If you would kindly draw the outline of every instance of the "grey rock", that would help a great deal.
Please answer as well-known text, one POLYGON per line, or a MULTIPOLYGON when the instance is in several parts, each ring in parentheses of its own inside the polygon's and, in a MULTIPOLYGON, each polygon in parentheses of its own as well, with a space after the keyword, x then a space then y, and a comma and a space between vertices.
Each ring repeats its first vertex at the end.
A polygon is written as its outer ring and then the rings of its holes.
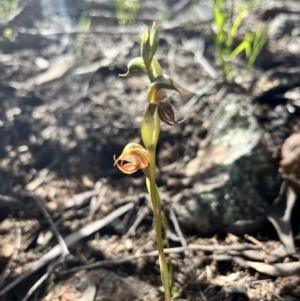
POLYGON ((179 220, 183 227, 204 233, 208 233, 227 228, 240 220, 258 220, 265 215, 268 204, 267 200, 276 196, 279 190, 280 180, 277 171, 277 167, 263 143, 263 134, 252 112, 252 108, 244 95, 229 94, 223 100, 212 122, 210 143, 198 151, 197 157, 188 163, 186 167, 186 174, 193 186, 191 189, 185 189, 173 198, 175 210, 179 220))
POLYGON ((292 14, 282 13, 278 15, 277 15, 272 21, 269 26, 269 37, 272 38, 281 38, 285 36, 299 36, 300 34, 300 16, 295 14, 292 14))

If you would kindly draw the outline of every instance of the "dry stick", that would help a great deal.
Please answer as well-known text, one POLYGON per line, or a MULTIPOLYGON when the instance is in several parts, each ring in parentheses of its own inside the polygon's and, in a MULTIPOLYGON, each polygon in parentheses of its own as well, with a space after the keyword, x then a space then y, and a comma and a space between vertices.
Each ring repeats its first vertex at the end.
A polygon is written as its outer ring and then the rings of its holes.
POLYGON ((124 241, 126 239, 131 236, 135 236, 137 227, 138 227, 144 218, 146 216, 149 214, 151 205, 151 200, 149 194, 143 193, 144 194, 139 194, 141 195, 147 200, 148 204, 148 207, 146 204, 144 207, 140 208, 137 214, 137 218, 135 220, 133 224, 124 236, 122 240, 124 241))
POLYGON ((99 192, 93 189, 94 190, 84 192, 77 195, 67 200, 59 207, 59 211, 65 210, 68 209, 75 207, 78 208, 78 207, 83 205, 86 200, 98 194, 99 194, 99 192))
POLYGON ((184 9, 184 7, 188 5, 191 1, 192 0, 182 0, 180 1, 176 4, 175 4, 169 13, 169 17, 168 15, 169 20, 171 19, 183 9, 184 9))
POLYGON ((294 176, 296 175, 283 173, 282 175, 281 173, 282 178, 288 180, 289 180, 299 185, 300 185, 300 180, 296 178, 298 177, 294 176))
MULTIPOLYGON (((190 49, 188 50, 194 54, 195 61, 197 61, 209 75, 212 79, 216 79, 218 77, 218 73, 213 67, 207 60, 204 56, 203 51, 204 53, 205 44, 204 40, 199 38, 198 41, 198 46, 196 50, 190 49)), ((184 47, 186 47, 186 44, 187 40, 183 40, 182 42, 184 47)))
MULTIPOLYGON (((206 87, 211 85, 211 83, 215 86, 217 82, 215 79, 211 80, 210 83, 200 88, 199 87, 195 89, 191 89, 190 84, 186 83, 185 81, 181 79, 179 75, 177 75, 175 64, 175 56, 176 50, 174 47, 170 47, 168 54, 169 67, 169 71, 172 78, 175 83, 179 86, 183 88, 187 91, 194 94, 202 94, 201 92, 199 93, 197 92, 208 88, 206 87)), ((172 46, 170 42, 168 43, 172 46)))
POLYGON ((146 216, 147 216, 150 211, 150 209, 146 206, 145 206, 139 210, 137 214, 137 218, 135 220, 133 224, 123 238, 123 240, 126 239, 131 236, 134 236, 137 228, 141 222, 144 218, 146 216))
MULTIPOLYGON (((85 265, 78 267, 72 268, 66 271, 60 273, 61 276, 71 273, 76 272, 80 270, 86 269, 87 270, 93 269, 101 267, 113 266, 118 265, 129 262, 136 259, 148 257, 155 257, 159 255, 158 251, 156 250, 143 254, 135 255, 124 258, 112 260, 107 260, 94 263, 85 265)), ((164 249, 164 253, 166 254, 173 253, 179 253, 183 252, 188 248, 184 247, 176 247, 178 248, 164 249)))
POLYGON ((108 191, 108 189, 105 185, 105 187, 102 187, 102 183, 100 183, 100 187, 97 189, 95 190, 99 191, 97 196, 93 196, 90 203, 90 211, 88 217, 88 221, 90 221, 92 220, 97 209, 98 208, 100 208, 100 206, 106 195, 108 191))
MULTIPOLYGON (((187 91, 192 93, 195 94, 184 106, 181 110, 180 113, 181 111, 182 116, 185 116, 197 102, 199 98, 206 94, 214 88, 220 83, 223 81, 214 79, 204 86, 192 90, 189 88, 189 84, 184 82, 177 74, 175 68, 175 63, 173 63, 175 60, 175 52, 176 52, 175 48, 171 47, 168 53, 169 69, 169 71, 174 82, 179 86, 183 88, 187 91)), ((172 46, 170 43, 169 44, 172 46)))
POLYGON ((17 228, 15 232, 16 232, 15 245, 15 247, 13 253, 8 262, 5 268, 1 274, 0 277, 0 286, 2 285, 4 281, 10 273, 10 266, 11 262, 12 262, 17 258, 19 251, 21 247, 21 232, 20 228, 17 228))
POLYGON ((44 204, 44 200, 38 197, 35 197, 36 203, 37 203, 50 226, 53 233, 56 238, 57 239, 62 251, 62 254, 60 258, 48 266, 47 271, 30 289, 25 296, 22 301, 27 301, 36 290, 50 275, 54 270, 65 258, 70 252, 69 251, 65 241, 62 237, 54 223, 44 204))
POLYGON ((22 201, 21 203, 18 199, 16 199, 10 196, 2 195, 0 193, 0 200, 6 202, 6 203, 10 203, 16 205, 22 205, 22 201))
POLYGON ((169 210, 170 214, 170 217, 174 226, 176 232, 178 236, 182 246, 185 247, 187 246, 187 243, 180 228, 178 221, 175 214, 174 209, 170 206, 169 210))
MULTIPOLYGON (((72 268, 66 271, 61 272, 60 275, 64 275, 82 270, 84 269, 89 270, 101 267, 113 266, 118 265, 129 262, 133 260, 141 258, 158 256, 159 255, 157 250, 143 254, 135 255, 124 258, 112 260, 107 260, 72 268)), ((216 250, 225 252, 231 250, 238 250, 257 249, 261 249, 260 247, 252 245, 244 245, 222 246, 216 246, 194 245, 190 245, 182 247, 168 248, 164 249, 164 254, 181 253, 187 250, 195 250, 210 251, 212 252, 216 250)))
MULTIPOLYGON (((184 254, 188 257, 189 261, 190 269, 194 271, 195 270, 192 267, 192 262, 189 250, 187 248, 187 243, 184 237, 180 227, 176 216, 173 208, 170 205, 169 209, 170 217, 174 226, 176 232, 179 238, 181 245, 187 249, 184 252, 184 254)), ((178 292, 180 295, 184 289, 181 287, 178 292)), ((196 276, 196 273, 194 272, 195 274, 196 276)))
POLYGON ((246 234, 244 235, 245 239, 246 239, 253 243, 254 244, 259 246, 263 246, 263 243, 257 240, 257 239, 250 235, 246 234))
POLYGON ((60 263, 64 260, 65 256, 63 254, 61 257, 49 265, 45 274, 33 285, 27 293, 25 297, 21 300, 23 301, 27 301, 41 284, 46 280, 60 263))
MULTIPOLYGON (((68 248, 82 239, 90 235, 99 230, 114 220, 128 211, 134 207, 134 203, 129 203, 119 208, 107 216, 100 220, 94 222, 84 227, 80 230, 65 237, 65 241, 68 248)), ((34 262, 31 266, 28 271, 27 271, 5 287, 5 288, 0 291, 0 296, 4 295, 18 284, 38 270, 44 266, 50 261, 54 259, 58 256, 62 254, 62 250, 60 245, 55 245, 49 252, 44 255, 38 260, 34 262)))
MULTIPOLYGON (((170 214, 170 217, 172 221, 176 232, 179 237, 181 243, 183 247, 187 247, 187 243, 184 237, 180 227, 175 213, 173 208, 170 206, 169 210, 170 214)), ((193 264, 190 254, 189 250, 190 249, 186 248, 185 254, 188 258, 188 260, 191 272, 192 271, 194 271, 194 275, 196 279, 196 273, 193 264)), ((202 291, 200 287, 198 287, 198 292, 199 290, 200 297, 202 300, 206 300, 206 298, 202 291)), ((183 288, 180 289, 183 290, 183 288)))
POLYGON ((250 267, 263 274, 270 275, 268 276, 275 277, 285 277, 295 275, 299 275, 300 271, 300 262, 298 262, 276 263, 271 265, 269 264, 258 262, 246 261, 246 266, 250 267))
POLYGON ((225 252, 234 250, 235 251, 253 250, 260 250, 263 248, 260 246, 252 245, 248 244, 240 245, 224 245, 226 246, 218 245, 201 245, 192 244, 188 245, 188 248, 192 250, 197 250, 211 252, 225 252))
POLYGON ((62 237, 53 221, 44 204, 44 200, 39 197, 35 197, 35 200, 36 202, 43 214, 50 226, 52 231, 58 242, 60 246, 62 251, 62 255, 65 257, 66 256, 70 253, 67 246, 65 241, 62 237))

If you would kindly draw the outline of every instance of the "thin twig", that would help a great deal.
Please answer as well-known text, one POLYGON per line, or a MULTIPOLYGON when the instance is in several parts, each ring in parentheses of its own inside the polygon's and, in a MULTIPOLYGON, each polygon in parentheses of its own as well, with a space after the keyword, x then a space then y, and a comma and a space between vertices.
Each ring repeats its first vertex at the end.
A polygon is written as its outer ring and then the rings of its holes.
MULTIPOLYGON (((197 49, 191 49, 191 47, 187 50, 194 54, 195 61, 199 63, 202 67, 209 75, 212 79, 216 79, 218 77, 218 73, 208 61, 205 57, 204 55, 205 43, 204 39, 199 38, 198 41, 197 49)), ((184 39, 182 41, 184 47, 188 48, 188 41, 190 40, 184 39)))
POLYGON ((90 221, 92 220, 97 209, 98 208, 100 208, 100 206, 107 194, 108 190, 109 189, 105 186, 106 187, 100 188, 100 190, 97 197, 95 195, 92 199, 90 205, 90 212, 88 218, 89 222, 90 221))
MULTIPOLYGON (((189 248, 187 247, 187 243, 184 237, 178 222, 174 209, 170 206, 169 210, 170 214, 170 217, 174 226, 176 232, 178 236, 183 247, 186 247, 186 250, 184 252, 187 258, 188 258, 188 262, 190 270, 194 272, 193 273, 196 280, 197 275, 194 267, 189 248)), ((200 297, 201 300, 206 300, 205 296, 204 295, 200 286, 198 284, 198 290, 200 297)))
POLYGON ((196 94, 181 108, 180 113, 181 111, 183 116, 187 114, 197 102, 200 98, 201 97, 209 92, 214 88, 222 82, 220 81, 211 81, 205 86, 200 88, 195 91, 196 94))
POLYGON ((59 211, 61 211, 75 207, 76 208, 80 207, 81 206, 90 198, 98 194, 99 194, 99 192, 95 190, 90 190, 92 191, 87 191, 74 196, 71 198, 67 200, 59 207, 59 211))
POLYGON ((35 197, 36 204, 38 205, 44 216, 49 224, 52 231, 58 242, 61 247, 62 253, 63 256, 67 256, 70 253, 67 246, 65 241, 62 237, 53 221, 44 204, 44 200, 39 197, 35 197))
MULTIPOLYGON (((134 204, 133 202, 125 205, 117 209, 102 219, 89 224, 78 231, 67 236, 65 240, 67 247, 69 247, 80 241, 82 239, 90 235, 99 230, 108 224, 128 211, 133 208, 134 204)), ((32 263, 29 269, 13 281, 0 291, 0 295, 1 297, 25 279, 44 266, 50 261, 54 259, 62 254, 62 250, 59 244, 52 248, 49 252, 44 255, 38 260, 32 263)))
POLYGON ((192 1, 189 0, 182 0, 180 1, 172 7, 171 11, 169 13, 169 18, 170 20, 177 14, 186 6, 192 1))
POLYGON ((48 266, 46 273, 40 278, 39 279, 30 289, 27 293, 25 297, 21 300, 23 301, 27 301, 41 284, 48 278, 55 269, 65 258, 65 257, 63 254, 62 256, 48 266))
POLYGON ((288 180, 289 180, 299 185, 300 185, 300 179, 298 179, 295 175, 291 174, 288 174, 285 173, 281 174, 282 178, 288 180))
POLYGON ((222 80, 218 80, 214 79, 212 80, 204 86, 195 89, 191 89, 189 84, 183 81, 177 74, 175 68, 174 60, 175 54, 175 48, 171 47, 168 54, 169 67, 169 71, 171 76, 173 80, 176 84, 184 89, 189 92, 195 94, 184 106, 180 111, 183 116, 185 116, 191 109, 199 99, 201 97, 206 94, 211 90, 218 85, 224 81, 222 80))
POLYGON ((19 200, 14 198, 10 196, 2 195, 0 193, 0 200, 5 202, 14 204, 15 205, 22 205, 22 204, 19 200))
POLYGON ((229 245, 224 245, 226 246, 220 245, 201 245, 191 244, 187 246, 189 247, 188 248, 192 250, 198 250, 210 252, 219 252, 223 253, 228 251, 232 251, 232 250, 236 251, 253 250, 260 250, 263 248, 260 246, 258 246, 250 244, 229 245))
MULTIPOLYGON (((89 270, 101 267, 114 266, 130 262, 130 261, 141 258, 152 257, 157 257, 159 254, 157 250, 143 254, 135 255, 126 257, 124 258, 112 260, 106 260, 78 267, 76 267, 60 273, 60 275, 65 275, 71 273, 76 272, 83 269, 89 270)), ((164 249, 164 253, 166 254, 175 253, 179 253, 183 252, 188 248, 184 247, 179 247, 175 248, 169 249, 164 249)))
POLYGON ((170 217, 174 226, 176 232, 178 236, 182 246, 185 247, 187 246, 187 243, 180 228, 178 221, 175 214, 174 209, 170 206, 169 210, 170 214, 170 217))
POLYGON ((257 240, 257 239, 250 235, 246 234, 244 235, 245 239, 246 239, 253 243, 254 244, 259 246, 263 246, 263 243, 257 240))
POLYGON ((137 228, 141 222, 144 218, 144 217, 148 215, 150 211, 148 207, 146 206, 145 206, 139 210, 137 214, 137 218, 135 220, 133 224, 125 235, 123 239, 126 239, 131 236, 134 236, 137 228))
MULTIPOLYGON (((73 268, 66 271, 61 272, 60 275, 64 275, 75 272, 85 269, 85 270, 89 270, 102 267, 114 266, 126 263, 136 259, 150 257, 156 257, 159 255, 157 250, 142 254, 130 256, 124 258, 112 260, 107 260, 94 263, 73 268)), ((188 246, 164 249, 164 254, 181 253, 187 250, 195 250, 212 251, 210 252, 217 251, 224 251, 224 252, 232 250, 241 250, 239 251, 250 249, 256 249, 260 250, 262 248, 257 246, 251 245, 243 245, 221 246, 216 246, 194 245, 188 245, 188 246)))

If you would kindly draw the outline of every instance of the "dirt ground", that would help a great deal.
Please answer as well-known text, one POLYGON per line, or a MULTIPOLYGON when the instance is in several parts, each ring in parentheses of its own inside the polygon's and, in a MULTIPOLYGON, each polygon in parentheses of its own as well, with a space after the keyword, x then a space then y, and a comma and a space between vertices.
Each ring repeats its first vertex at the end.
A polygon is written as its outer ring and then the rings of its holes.
MULTIPOLYGON (((172 196, 181 191, 184 166, 196 156, 200 143, 208 137, 212 115, 222 100, 221 93, 240 92, 248 94, 255 115, 261 126, 268 134, 266 139, 269 150, 278 164, 282 145, 287 137, 300 131, 300 93, 295 91, 296 97, 284 93, 300 86, 300 44, 298 35, 270 36, 254 67, 247 71, 245 58, 241 57, 233 63, 238 72, 232 82, 226 83, 216 59, 211 27, 212 18, 210 1, 142 1, 138 14, 126 21, 115 8, 116 1, 55 1, 23 0, 18 10, 0 24, 0 291, 0 299, 9 301, 30 300, 58 301, 85 300, 163 300, 157 257, 153 219, 142 173, 124 175, 114 166, 113 155, 118 156, 127 142, 140 142, 140 128, 143 114, 147 105, 145 92, 149 83, 145 75, 123 79, 117 76, 126 71, 127 62, 140 54, 139 41, 144 28, 151 26, 153 20, 157 20, 160 36, 157 58, 166 72, 171 75, 181 94, 173 94, 171 101, 179 118, 187 118, 183 124, 172 127, 163 124, 158 151, 158 184, 166 201, 164 208, 170 226, 166 234, 170 248, 174 248, 168 257, 172 267, 174 300, 300 300, 299 256, 299 201, 295 206, 291 219, 296 253, 289 257, 286 253, 271 253, 283 246, 271 223, 266 220, 246 236, 220 232, 203 235, 191 230, 182 232, 172 209, 172 196), (205 44, 203 55, 211 72, 195 59, 192 42, 199 39, 205 44), (277 114, 278 108, 287 108, 284 114, 277 114), (187 39, 191 42, 191 49, 182 43, 187 39)), ((246 18, 241 29, 241 33, 259 22, 269 22, 282 12, 295 16, 300 12, 297 1, 263 1, 246 18)))

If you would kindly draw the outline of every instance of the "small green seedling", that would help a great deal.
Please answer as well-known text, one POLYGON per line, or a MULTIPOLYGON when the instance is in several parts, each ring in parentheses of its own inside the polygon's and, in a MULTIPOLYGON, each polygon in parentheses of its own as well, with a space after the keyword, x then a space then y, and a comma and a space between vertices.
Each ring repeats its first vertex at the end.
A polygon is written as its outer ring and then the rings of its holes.
POLYGON ((232 63, 235 58, 242 53, 245 53, 248 68, 252 67, 255 62, 267 39, 266 30, 261 26, 258 27, 255 32, 245 32, 243 41, 234 48, 234 42, 242 22, 251 8, 249 4, 243 6, 234 19, 228 12, 227 13, 225 0, 213 0, 213 14, 215 26, 214 34, 214 38, 216 49, 216 54, 224 74, 225 79, 228 80, 232 78, 235 74, 235 70, 232 69, 232 63))
POLYGON ((115 8, 117 13, 117 17, 119 18, 121 24, 125 24, 123 25, 134 23, 135 18, 138 11, 140 7, 140 3, 139 0, 117 0, 115 4, 115 8))

